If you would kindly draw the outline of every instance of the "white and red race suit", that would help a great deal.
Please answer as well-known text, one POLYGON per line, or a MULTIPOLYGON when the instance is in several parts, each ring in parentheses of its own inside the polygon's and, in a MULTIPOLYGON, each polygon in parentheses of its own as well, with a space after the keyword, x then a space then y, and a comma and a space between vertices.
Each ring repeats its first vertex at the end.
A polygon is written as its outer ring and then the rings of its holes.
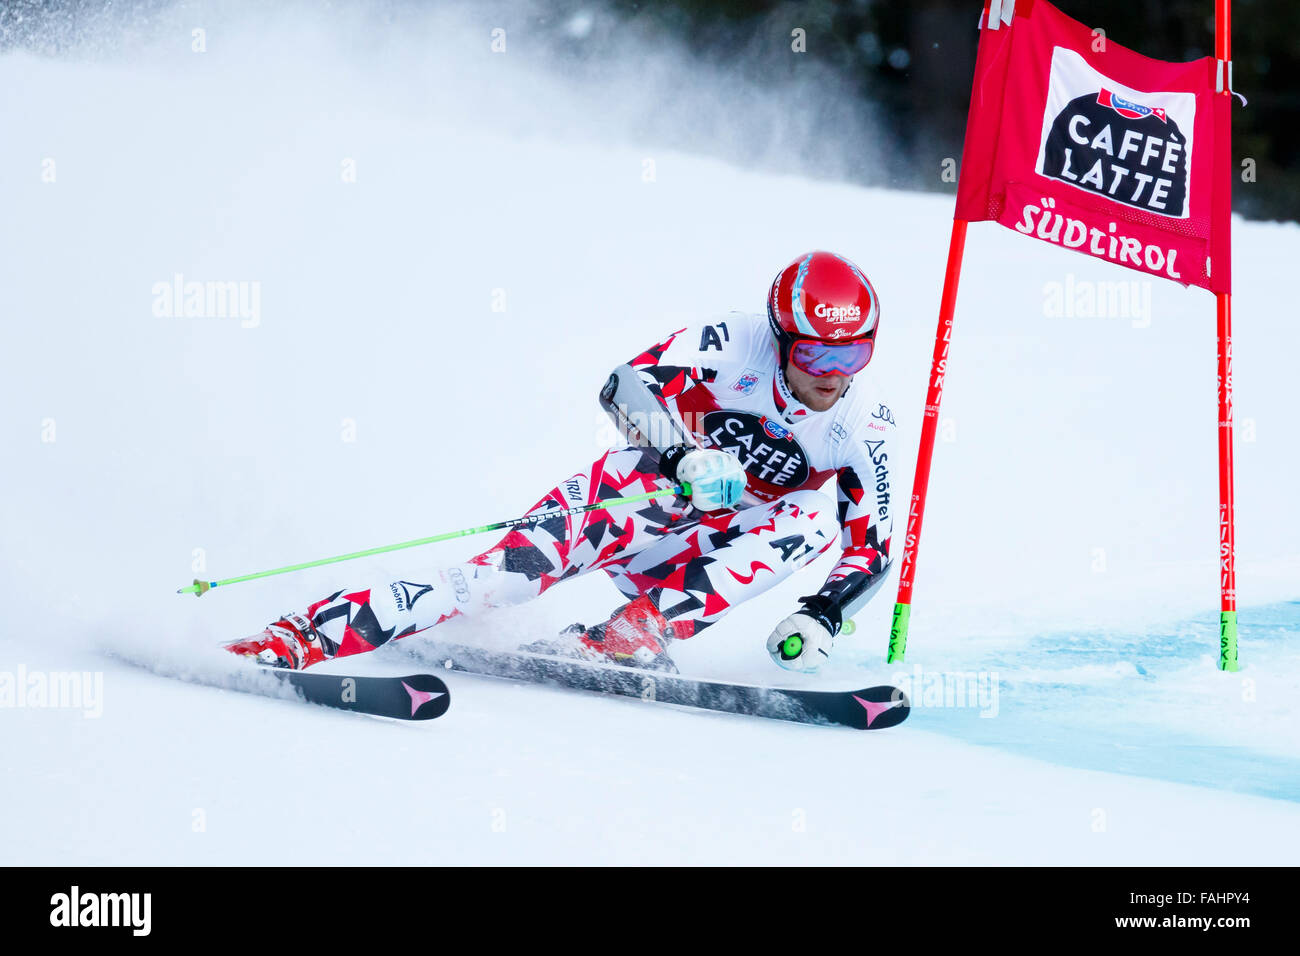
POLYGON ((818 593, 835 621, 852 616, 878 588, 888 567, 893 513, 889 464, 895 433, 894 416, 862 372, 832 408, 820 413, 801 404, 790 392, 779 364, 778 349, 763 316, 732 313, 718 320, 682 329, 614 371, 601 393, 602 404, 623 430, 630 446, 609 451, 588 468, 557 484, 528 513, 540 520, 510 532, 493 547, 463 564, 384 585, 340 590, 311 606, 307 612, 332 657, 361 652, 457 616, 529 600, 564 579, 600 568, 629 600, 646 595, 670 623, 673 637, 687 638, 719 620, 734 605, 762 593, 840 541, 844 552, 818 593), (748 476, 745 498, 736 510, 700 513, 680 494, 569 516, 561 510, 675 485, 660 471, 663 451, 682 444, 721 449, 739 458, 748 476), (832 478, 836 480, 838 503, 818 490, 832 478))

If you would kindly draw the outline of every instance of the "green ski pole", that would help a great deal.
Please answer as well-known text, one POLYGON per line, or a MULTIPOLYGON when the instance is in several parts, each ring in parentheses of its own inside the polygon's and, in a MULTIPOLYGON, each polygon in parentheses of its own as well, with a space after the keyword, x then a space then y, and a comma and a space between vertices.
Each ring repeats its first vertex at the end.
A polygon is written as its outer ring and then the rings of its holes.
POLYGON ((690 495, 690 486, 684 483, 669 489, 663 489, 626 497, 611 499, 557 511, 548 511, 485 525, 341 555, 214 581, 194 580, 193 584, 177 589, 178 594, 190 593, 200 596, 213 588, 364 557, 491 531, 507 529, 567 515, 575 515, 669 495, 690 495))

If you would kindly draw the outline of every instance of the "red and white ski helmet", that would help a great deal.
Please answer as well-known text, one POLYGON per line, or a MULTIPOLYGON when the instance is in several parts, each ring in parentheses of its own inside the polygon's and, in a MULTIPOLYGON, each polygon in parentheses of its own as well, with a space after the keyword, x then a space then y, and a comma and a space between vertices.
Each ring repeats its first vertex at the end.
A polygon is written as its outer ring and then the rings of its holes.
POLYGON ((834 356, 827 371, 806 370, 815 374, 853 374, 869 361, 879 318, 879 300, 873 287, 863 272, 849 260, 831 252, 815 251, 799 257, 783 269, 773 281, 768 298, 768 315, 770 327, 779 345, 783 364, 798 343, 823 343, 828 346, 855 345, 853 349, 815 350, 809 346, 799 352, 810 355, 817 351, 834 356))

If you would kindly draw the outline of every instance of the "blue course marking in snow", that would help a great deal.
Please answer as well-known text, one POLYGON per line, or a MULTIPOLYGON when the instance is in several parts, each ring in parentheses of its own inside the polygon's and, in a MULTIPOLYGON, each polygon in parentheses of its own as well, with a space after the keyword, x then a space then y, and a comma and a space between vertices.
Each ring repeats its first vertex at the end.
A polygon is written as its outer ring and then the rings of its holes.
POLYGON ((978 651, 927 655, 919 647, 896 672, 901 676, 920 666, 921 683, 908 689, 913 703, 912 728, 934 731, 970 742, 1062 765, 1134 775, 1300 802, 1300 757, 1266 751, 1249 733, 1264 733, 1284 751, 1295 730, 1291 725, 1299 702, 1268 700, 1268 711, 1253 711, 1266 703, 1248 700, 1242 681, 1274 675, 1291 687, 1300 650, 1300 601, 1242 610, 1241 655, 1243 670, 1233 675, 1216 670, 1218 627, 1216 616, 1147 634, 1069 633, 1030 638, 1016 648, 975 656, 978 651), (960 684, 967 692, 967 706, 926 706, 927 686, 935 705, 947 688, 934 675, 951 674, 952 694, 960 684), (981 709, 989 710, 990 673, 998 674, 996 717, 979 717, 981 709), (1252 729, 1236 739, 1231 721, 1252 729), (1256 716, 1268 712, 1282 715, 1276 722, 1256 716), (959 679, 962 673, 985 679, 959 679))

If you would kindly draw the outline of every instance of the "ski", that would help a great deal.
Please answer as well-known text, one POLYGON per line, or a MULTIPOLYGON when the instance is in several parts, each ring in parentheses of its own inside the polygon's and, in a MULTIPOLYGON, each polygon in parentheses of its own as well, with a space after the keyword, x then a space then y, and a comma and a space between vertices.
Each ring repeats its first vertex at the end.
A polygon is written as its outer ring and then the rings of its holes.
POLYGON ((269 670, 274 676, 293 688, 301 699, 307 702, 348 711, 405 720, 429 720, 440 716, 449 710, 450 695, 446 684, 438 677, 426 673, 397 677, 365 677, 280 670, 269 670))
POLYGON ((462 645, 435 642, 409 651, 425 663, 439 663, 444 668, 469 674, 531 682, 705 710, 805 723, 876 730, 898 725, 910 714, 910 701, 900 689, 886 685, 854 690, 831 690, 776 688, 689 677, 670 673, 617 665, 582 661, 520 651, 497 651, 462 645))
POLYGON ((108 656, 125 664, 150 671, 160 676, 211 687, 267 697, 296 700, 351 712, 404 720, 429 720, 446 713, 450 705, 450 696, 447 686, 439 677, 428 674, 417 674, 398 677, 369 677, 323 673, 311 673, 240 663, 229 669, 215 670, 162 668, 125 655, 110 652, 108 656))

